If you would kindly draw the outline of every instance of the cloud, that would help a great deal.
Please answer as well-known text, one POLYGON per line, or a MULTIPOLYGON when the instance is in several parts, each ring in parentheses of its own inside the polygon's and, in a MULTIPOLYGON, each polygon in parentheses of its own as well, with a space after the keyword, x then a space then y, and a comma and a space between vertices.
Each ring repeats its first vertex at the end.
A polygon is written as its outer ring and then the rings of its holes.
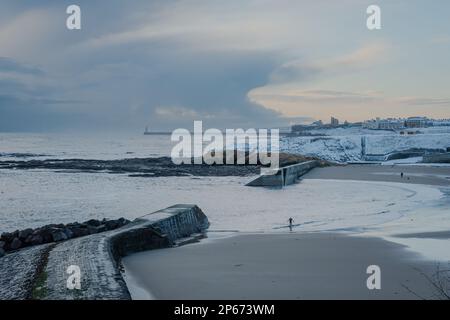
MULTIPOLYGON (((161 1, 128 0, 126 7, 121 0, 110 0, 107 4, 85 0, 77 1, 82 9, 82 31, 68 31, 65 27, 66 3, 46 0, 21 2, 7 0, 0 13, 0 58, 0 106, 4 126, 22 128, 24 122, 28 128, 45 130, 52 127, 65 128, 85 128, 90 126, 93 130, 141 130, 147 123, 155 130, 192 126, 192 120, 205 120, 205 127, 242 127, 285 126, 288 122, 323 118, 335 113, 357 117, 362 117, 385 105, 394 108, 393 103, 406 108, 407 104, 389 97, 408 95, 410 72, 401 73, 431 56, 416 58, 413 52, 408 51, 408 66, 401 57, 403 43, 392 33, 369 33, 365 27, 364 8, 352 0, 336 2, 285 0, 214 1, 198 0, 161 1), (387 84, 395 78, 393 85, 387 84)), ((435 98, 433 106, 446 106, 438 97, 446 94, 433 87, 433 71, 429 71, 421 86, 415 86, 414 95, 435 98)), ((444 62, 438 72, 444 75, 447 66, 444 62)), ((398 4, 398 10, 405 10, 404 5, 398 4)))
MULTIPOLYGON (((35 54, 48 50, 51 43, 51 37, 55 32, 55 30, 61 30, 56 23, 58 22, 56 13, 48 9, 33 9, 22 12, 18 15, 11 18, 5 22, 0 26, 0 56, 19 58, 28 58, 35 54)), ((1 10, 5 10, 4 4, 1 10)))
POLYGON ((177 1, 151 6, 142 11, 141 15, 137 16, 131 25, 125 26, 124 30, 118 30, 114 32, 108 32, 95 36, 80 43, 80 47, 87 49, 94 49, 140 43, 152 44, 161 42, 182 45, 184 50, 201 51, 280 51, 297 46, 298 41, 309 38, 308 33, 299 31, 303 24, 300 18, 302 11, 295 12, 294 9, 308 7, 304 3, 282 0, 276 2, 264 1, 237 1, 215 2, 195 0, 193 1, 177 1), (285 5, 292 6, 293 11, 285 10, 285 5))
POLYGON ((30 66, 19 63, 13 59, 4 57, 0 57, 0 72, 10 72, 37 76, 40 75, 44 75, 44 72, 38 68, 33 66, 30 66))
POLYGON ((439 35, 441 36, 436 36, 431 39, 431 43, 434 44, 449 44, 450 42, 450 35, 439 35))
POLYGON ((257 101, 268 100, 277 100, 281 102, 337 102, 360 103, 376 99, 381 99, 378 95, 371 93, 348 92, 342 91, 318 89, 316 90, 303 90, 289 91, 281 93, 254 93, 251 98, 257 101))
POLYGON ((432 106, 441 105, 446 106, 444 105, 450 106, 450 98, 436 98, 416 97, 401 97, 394 100, 396 101, 403 104, 417 106, 432 106))
POLYGON ((303 82, 307 80, 313 79, 318 76, 327 77, 341 73, 349 73, 361 69, 366 69, 372 67, 376 64, 386 59, 389 47, 386 43, 380 42, 366 44, 349 53, 335 57, 329 57, 315 60, 301 59, 292 60, 284 63, 273 71, 270 77, 270 81, 267 85, 291 82, 303 82))

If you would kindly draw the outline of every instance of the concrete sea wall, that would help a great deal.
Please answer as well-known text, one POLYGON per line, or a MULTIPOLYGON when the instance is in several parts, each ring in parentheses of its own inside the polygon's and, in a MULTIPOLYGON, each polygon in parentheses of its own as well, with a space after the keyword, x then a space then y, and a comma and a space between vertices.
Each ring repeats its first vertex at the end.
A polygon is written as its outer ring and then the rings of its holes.
POLYGON ((257 178, 247 184, 247 186, 252 186, 275 187, 281 187, 289 185, 294 183, 303 175, 312 169, 318 166, 320 162, 313 160, 297 164, 291 165, 277 169, 274 174, 262 174, 257 178))
POLYGON ((143 216, 120 228, 114 230, 73 239, 49 245, 44 245, 32 247, 9 254, 0 259, 0 299, 127 299, 131 298, 124 280, 120 271, 120 257, 139 251, 168 247, 191 241, 201 236, 209 226, 208 218, 196 205, 176 205, 159 211, 143 216), (67 284, 68 280, 71 275, 68 271, 69 266, 74 266, 80 270, 81 289, 68 289, 67 284), (23 261, 29 261, 32 255, 33 264, 24 264, 23 261), (21 280, 22 275, 27 278, 21 280))
POLYGON ((424 163, 450 163, 450 152, 446 152, 448 153, 432 154, 430 154, 424 155, 423 160, 424 163))

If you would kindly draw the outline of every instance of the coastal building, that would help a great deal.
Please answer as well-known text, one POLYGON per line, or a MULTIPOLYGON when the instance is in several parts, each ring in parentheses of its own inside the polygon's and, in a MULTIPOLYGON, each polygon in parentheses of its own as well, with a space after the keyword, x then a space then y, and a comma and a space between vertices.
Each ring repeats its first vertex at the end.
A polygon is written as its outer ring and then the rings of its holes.
POLYGON ((385 119, 375 118, 377 119, 368 120, 363 122, 362 127, 367 129, 378 130, 397 130, 401 129, 405 127, 405 123, 404 120, 391 118, 385 119))
POLYGON ((450 126, 450 119, 439 119, 435 120, 432 120, 431 122, 432 126, 450 126))
POLYGON ((427 127, 429 124, 429 120, 425 117, 409 117, 409 118, 405 120, 405 127, 410 128, 420 128, 427 127))
POLYGON ((331 121, 330 122, 331 126, 336 127, 334 126, 339 126, 339 120, 337 118, 331 117, 331 121))
POLYGON ((312 124, 312 125, 317 126, 323 126, 323 124, 322 120, 317 120, 319 121, 314 121, 312 124))

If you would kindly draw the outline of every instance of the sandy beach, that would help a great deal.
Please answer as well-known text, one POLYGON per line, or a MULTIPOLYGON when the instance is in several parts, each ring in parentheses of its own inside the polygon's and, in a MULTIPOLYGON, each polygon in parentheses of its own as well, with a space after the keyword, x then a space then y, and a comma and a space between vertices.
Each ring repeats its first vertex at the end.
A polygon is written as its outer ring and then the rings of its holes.
POLYGON ((327 179, 350 180, 378 181, 389 182, 393 182, 413 184, 420 184, 442 186, 450 186, 450 167, 445 166, 439 167, 440 166, 398 165, 389 166, 381 165, 361 165, 353 164, 344 166, 333 166, 322 168, 315 168, 303 176, 303 179, 327 179), (403 171, 404 176, 400 177, 403 171))
POLYGON ((175 248, 143 252, 126 257, 123 261, 127 274, 133 278, 133 284, 127 283, 134 299, 153 297, 157 299, 420 299, 417 295, 429 299, 434 297, 434 289, 420 272, 432 272, 436 267, 435 263, 422 261, 416 254, 406 252, 402 246, 376 238, 361 238, 329 233, 293 234, 265 234, 241 235, 175 248), (381 267, 381 290, 369 290, 366 285, 367 277, 366 268, 373 263, 381 267))
MULTIPOLYGON (((175 248, 138 253, 125 258, 123 262, 129 288, 134 299, 342 299, 439 299, 436 291, 424 275, 432 276, 438 268, 437 260, 427 259, 406 246, 379 238, 356 233, 310 232, 295 229, 291 233, 287 228, 278 233, 236 233, 230 237, 217 238, 217 233, 210 232, 212 239, 203 240, 199 243, 175 248), (367 278, 366 269, 369 265, 380 265, 382 282, 381 290, 369 290, 366 285, 367 278)), ((313 169, 303 177, 304 182, 310 179, 354 180, 425 185, 441 187, 450 185, 450 169, 445 167, 408 166, 348 165, 313 169), (403 179, 399 173, 404 172, 403 179)), ((392 234, 393 238, 433 238, 448 239, 448 231, 430 233, 392 234)))

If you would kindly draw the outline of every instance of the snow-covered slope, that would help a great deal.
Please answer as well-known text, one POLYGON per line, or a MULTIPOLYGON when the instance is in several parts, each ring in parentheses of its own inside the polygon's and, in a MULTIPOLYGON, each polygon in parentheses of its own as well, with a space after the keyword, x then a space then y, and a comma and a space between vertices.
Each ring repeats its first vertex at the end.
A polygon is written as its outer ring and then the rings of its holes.
POLYGON ((313 137, 283 137, 280 141, 280 150, 284 152, 318 157, 325 160, 340 162, 358 161, 362 160, 362 140, 364 137, 365 143, 365 155, 385 155, 393 152, 414 149, 440 149, 444 150, 450 146, 450 133, 406 135, 401 135, 393 133, 385 135, 373 134, 354 134, 354 130, 350 130, 348 135, 313 137))
POLYGON ((396 151, 402 151, 416 148, 421 149, 445 149, 450 146, 450 134, 420 134, 408 136, 400 135, 378 136, 368 136, 366 139, 366 154, 387 154, 396 151))
POLYGON ((318 157, 322 159, 338 162, 359 161, 361 158, 361 136, 353 136, 325 137, 283 137, 280 142, 280 150, 284 152, 318 157))

